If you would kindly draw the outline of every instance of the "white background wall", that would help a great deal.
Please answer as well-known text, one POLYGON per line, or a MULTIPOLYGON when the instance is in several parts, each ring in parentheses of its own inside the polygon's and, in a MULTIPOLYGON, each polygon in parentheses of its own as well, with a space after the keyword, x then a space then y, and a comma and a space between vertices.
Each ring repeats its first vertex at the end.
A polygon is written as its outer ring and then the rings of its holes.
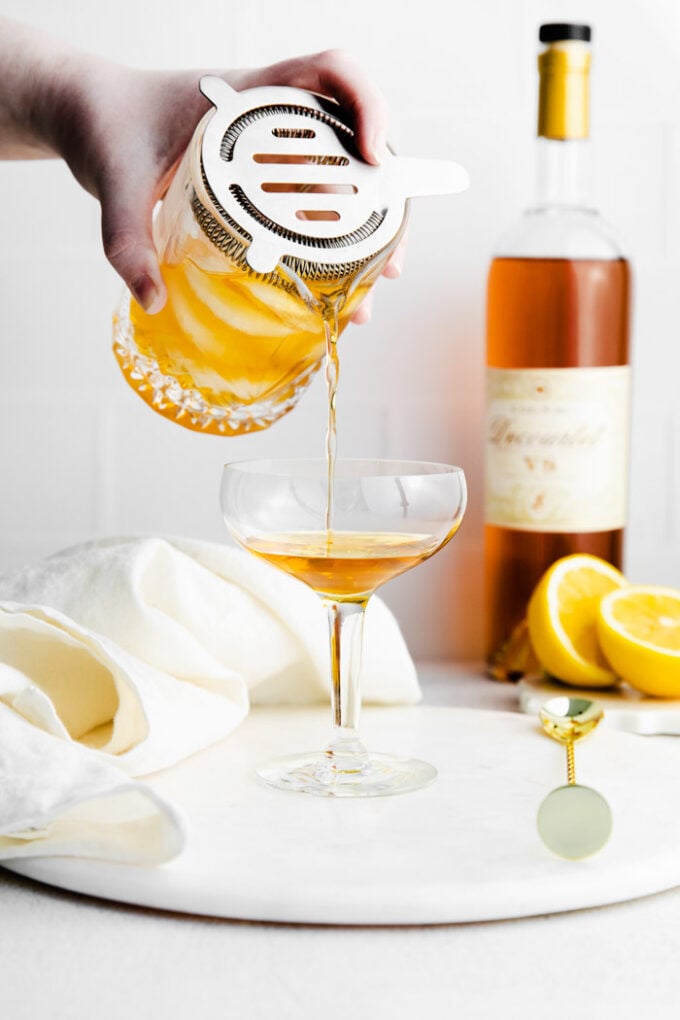
MULTIPOLYGON (((0 0, 0 13, 45 29, 112 59, 150 68, 257 65, 337 45, 351 50, 379 83, 392 105, 392 142, 401 154, 456 158, 470 170, 473 188, 463 196, 414 202, 407 265, 400 281, 381 281, 371 324, 348 329, 342 344, 342 380, 338 414, 340 455, 398 456, 453 461, 465 467, 471 489, 468 517, 456 540, 434 560, 388 586, 382 594, 398 615, 413 654, 422 658, 476 657, 481 654, 483 340, 485 273, 495 240, 532 196, 538 24, 547 20, 586 20, 595 27, 591 125, 597 149, 595 197, 626 242, 635 270, 633 457, 626 569, 633 580, 680 585, 680 408, 676 397, 680 375, 677 298, 680 287, 680 5, 671 0, 422 0, 416 5, 384 0, 243 0, 230 3, 213 0, 124 0, 96 3, 88 0, 0 0)), ((0 570, 7 570, 72 543, 115 533, 175 533, 227 542, 216 499, 222 462, 249 456, 321 455, 325 423, 324 390, 319 378, 294 412, 267 432, 232 440, 192 434, 152 413, 126 386, 110 352, 110 316, 121 287, 99 246, 98 207, 58 162, 0 164, 0 343, 2 375, 0 414, 0 570)))

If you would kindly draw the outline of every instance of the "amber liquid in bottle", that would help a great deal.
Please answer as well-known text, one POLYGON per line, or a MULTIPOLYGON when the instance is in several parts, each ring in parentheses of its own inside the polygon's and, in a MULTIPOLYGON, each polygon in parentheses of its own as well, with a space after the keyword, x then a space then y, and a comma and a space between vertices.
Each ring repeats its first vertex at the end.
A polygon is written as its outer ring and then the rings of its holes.
MULTIPOLYGON (((494 368, 587 368, 628 364, 629 352, 629 305, 630 271, 626 259, 502 258, 493 259, 489 273, 487 307, 487 366, 494 368)), ((499 679, 514 679, 512 659, 504 659, 502 652, 515 633, 519 652, 523 639, 520 632, 530 594, 545 569, 556 559, 575 552, 591 553, 621 567, 623 529, 595 532, 558 533, 530 531, 487 525, 485 538, 486 556, 486 610, 489 671, 499 679)), ((521 657, 516 664, 518 674, 523 671, 521 657)))

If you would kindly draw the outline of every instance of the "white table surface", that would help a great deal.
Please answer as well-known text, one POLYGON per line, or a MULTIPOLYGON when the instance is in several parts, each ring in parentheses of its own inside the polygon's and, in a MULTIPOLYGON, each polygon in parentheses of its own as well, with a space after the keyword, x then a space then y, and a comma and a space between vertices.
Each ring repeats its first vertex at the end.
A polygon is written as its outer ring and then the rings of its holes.
MULTIPOLYGON (((405 1017, 510 1020, 649 1017, 658 1020, 680 1016, 680 889, 614 906, 522 920, 420 928, 332 928, 235 922, 161 913, 96 900, 53 889, 0 870, 0 1017, 4 1020, 157 1020, 227 1020, 313 1020, 400 1020, 405 1017)), ((518 706, 515 688, 486 680, 474 668, 426 665, 420 671, 426 703, 513 710, 518 706)))

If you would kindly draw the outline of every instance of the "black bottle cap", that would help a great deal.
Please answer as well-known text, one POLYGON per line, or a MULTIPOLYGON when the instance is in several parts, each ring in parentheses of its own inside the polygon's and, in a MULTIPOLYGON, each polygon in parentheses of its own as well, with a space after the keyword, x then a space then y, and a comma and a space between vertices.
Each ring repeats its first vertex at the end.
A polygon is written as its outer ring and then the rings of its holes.
POLYGON ((539 31, 539 40, 543 43, 549 43, 567 40, 578 40, 587 42, 591 41, 592 34, 590 26, 583 24, 550 23, 541 25, 539 31))

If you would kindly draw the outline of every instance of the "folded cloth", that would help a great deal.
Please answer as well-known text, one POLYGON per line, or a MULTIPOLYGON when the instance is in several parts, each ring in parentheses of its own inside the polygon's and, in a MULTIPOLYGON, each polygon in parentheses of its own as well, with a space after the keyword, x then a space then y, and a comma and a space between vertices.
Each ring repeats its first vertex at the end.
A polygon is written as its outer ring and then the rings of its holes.
MULTIPOLYGON (((173 858, 181 851, 185 838, 185 827, 180 816, 147 785, 131 779, 103 757, 77 744, 59 739, 35 726, 0 700, 0 859, 52 855, 78 855, 138 864, 156 864, 173 858)), ((10 687, 12 668, 0 665, 0 683, 10 687)), ((18 673, 14 680, 22 681, 18 673)))
POLYGON ((5 667, 0 673, 0 699, 29 722, 60 739, 75 742, 110 756, 117 766, 129 775, 143 775, 167 767, 221 738, 240 723, 248 711, 247 692, 241 678, 224 669, 220 682, 215 677, 212 690, 181 681, 130 655, 112 641, 81 626, 61 612, 46 607, 0 602, 0 661, 5 667))
MULTIPOLYGON (((95 845, 101 855, 106 839, 113 840, 110 856, 167 859, 168 848, 182 845, 181 825, 172 809, 128 779, 163 769, 230 733, 245 717, 250 703, 304 703, 327 699, 330 682, 327 627, 321 602, 308 587, 237 548, 182 539, 134 538, 106 540, 72 548, 0 579, 0 740, 3 750, 0 795, 0 858, 20 846, 23 852, 64 852, 64 824, 77 854, 95 845), (115 792, 118 814, 134 807, 135 824, 101 825, 115 792), (143 841, 115 845, 115 832, 145 832, 143 841), (26 740, 28 759, 17 752, 28 729, 37 743, 26 740), (50 816, 59 832, 48 838, 41 833, 50 816), (63 783, 58 773, 64 767, 73 784, 63 783), (30 763, 34 782, 24 782, 30 763), (44 786, 45 775, 57 781, 44 786)), ((365 701, 412 703, 420 698, 415 669, 395 619, 379 599, 372 599, 367 612, 362 667, 362 688, 365 701)))

